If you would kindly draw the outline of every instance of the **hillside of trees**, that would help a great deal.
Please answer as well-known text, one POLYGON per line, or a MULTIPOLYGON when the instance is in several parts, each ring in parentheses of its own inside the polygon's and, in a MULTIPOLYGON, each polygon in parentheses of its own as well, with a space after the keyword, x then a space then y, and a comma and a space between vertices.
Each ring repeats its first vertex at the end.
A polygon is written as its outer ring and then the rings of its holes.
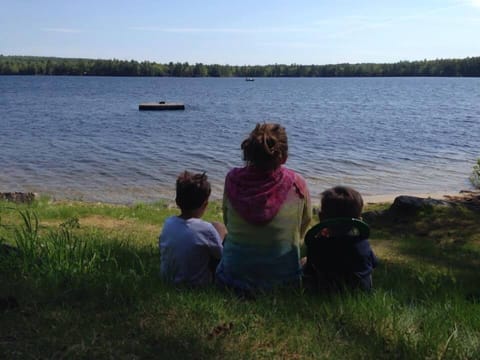
POLYGON ((404 61, 393 63, 374 63, 315 65, 282 64, 246 66, 240 66, 194 63, 181 62, 164 64, 146 61, 139 62, 113 59, 109 60, 21 56, 6 56, 0 55, 0 75, 77 75, 100 76, 163 76, 186 77, 370 77, 393 76, 445 76, 480 77, 480 57, 470 57, 463 59, 444 59, 413 61, 404 61))

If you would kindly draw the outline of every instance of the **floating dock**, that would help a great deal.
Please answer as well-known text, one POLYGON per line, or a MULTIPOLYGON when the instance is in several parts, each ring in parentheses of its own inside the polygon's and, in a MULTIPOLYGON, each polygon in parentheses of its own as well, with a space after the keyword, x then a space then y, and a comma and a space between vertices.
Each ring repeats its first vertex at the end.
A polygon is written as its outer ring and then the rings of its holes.
POLYGON ((185 108, 184 104, 180 103, 168 103, 163 101, 159 101, 161 102, 143 103, 139 105, 139 110, 184 110, 185 108))

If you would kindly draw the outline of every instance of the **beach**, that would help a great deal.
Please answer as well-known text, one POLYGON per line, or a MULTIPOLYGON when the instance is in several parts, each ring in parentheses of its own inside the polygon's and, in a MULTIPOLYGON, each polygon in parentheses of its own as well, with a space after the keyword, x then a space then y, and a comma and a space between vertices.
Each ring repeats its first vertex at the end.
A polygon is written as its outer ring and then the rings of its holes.
POLYGON ((404 195, 417 197, 424 198, 429 198, 443 200, 450 196, 456 196, 460 195, 460 192, 456 193, 452 192, 451 193, 437 192, 430 192, 426 193, 401 193, 391 194, 377 195, 363 196, 365 204, 388 203, 393 202, 396 197, 404 195))

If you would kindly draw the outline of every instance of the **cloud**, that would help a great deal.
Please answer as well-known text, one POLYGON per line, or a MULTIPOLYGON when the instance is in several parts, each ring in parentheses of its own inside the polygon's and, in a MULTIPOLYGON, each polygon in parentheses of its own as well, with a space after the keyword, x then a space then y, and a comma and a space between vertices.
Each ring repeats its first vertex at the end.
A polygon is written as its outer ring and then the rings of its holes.
MULTIPOLYGON (((480 8, 480 0, 451 0, 454 1, 445 6, 429 8, 422 11, 387 17, 368 16, 357 14, 348 15, 334 18, 326 18, 320 19, 309 25, 304 26, 290 25, 275 27, 248 27, 244 28, 228 27, 219 28, 201 27, 169 27, 147 26, 130 26, 128 30, 148 32, 178 33, 191 34, 209 33, 252 34, 287 33, 316 34, 327 39, 335 39, 349 37, 357 32, 372 31, 383 29, 405 23, 422 21, 428 19, 438 18, 441 19, 448 15, 448 11, 468 4, 480 8)), ((291 47, 311 47, 310 43, 292 43, 291 47)))
POLYGON ((480 0, 470 0, 468 1, 472 6, 480 8, 480 0))
MULTIPOLYGON (((378 18, 371 18, 363 16, 349 16, 344 18, 346 26, 344 26, 342 30, 326 35, 331 38, 342 38, 358 32, 386 28, 393 26, 396 26, 402 23, 415 22, 421 21, 430 18, 438 17, 441 14, 458 7, 462 5, 457 3, 452 5, 434 8, 421 12, 420 12, 392 17, 378 18)), ((480 0, 467 0, 472 3, 476 2, 480 8, 480 0)))
POLYGON ((79 33, 83 32, 82 30, 69 28, 42 28, 41 30, 45 32, 50 32, 67 33, 79 33))
POLYGON ((283 48, 304 49, 309 49, 316 48, 320 47, 318 42, 266 42, 261 42, 257 45, 263 46, 274 47, 283 48))
POLYGON ((140 31, 155 32, 187 33, 278 33, 311 32, 320 30, 317 28, 295 27, 282 27, 260 28, 190 28, 186 27, 184 28, 180 27, 176 28, 166 28, 151 26, 143 26, 139 27, 130 27, 130 30, 140 31))
POLYGON ((473 7, 478 8, 480 8, 480 0, 457 0, 456 3, 460 5, 473 7))

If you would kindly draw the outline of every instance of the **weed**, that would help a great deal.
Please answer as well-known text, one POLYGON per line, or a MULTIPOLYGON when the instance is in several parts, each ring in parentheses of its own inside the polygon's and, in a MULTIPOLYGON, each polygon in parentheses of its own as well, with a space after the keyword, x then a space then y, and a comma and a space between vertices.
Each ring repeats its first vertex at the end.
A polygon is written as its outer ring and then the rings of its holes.
POLYGON ((475 187, 480 188, 480 159, 478 159, 476 164, 473 166, 472 173, 470 177, 470 179, 472 183, 475 187))

